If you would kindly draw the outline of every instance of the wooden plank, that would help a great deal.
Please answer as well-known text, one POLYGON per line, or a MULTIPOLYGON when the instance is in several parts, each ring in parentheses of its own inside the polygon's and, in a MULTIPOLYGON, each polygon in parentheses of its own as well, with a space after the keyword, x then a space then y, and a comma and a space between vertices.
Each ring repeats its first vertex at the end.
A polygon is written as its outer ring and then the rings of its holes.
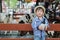
MULTIPOLYGON (((33 38, 0 38, 0 40, 33 40, 33 38)), ((46 38, 46 40, 60 40, 60 38, 46 38)))
MULTIPOLYGON (((31 24, 0 24, 0 30, 14 30, 27 31, 32 31, 32 29, 31 24)), ((50 24, 50 28, 47 29, 49 30, 60 31, 60 24, 50 24)), ((0 38, 0 40, 33 40, 33 38, 0 38)), ((60 38, 46 38, 46 40, 60 40, 60 38)))
POLYGON ((13 19, 19 19, 21 17, 13 17, 13 19))
POLYGON ((34 40, 31 38, 0 38, 0 40, 34 40))
POLYGON ((26 31, 32 31, 31 25, 29 24, 0 24, 0 30, 15 30, 26 31))
POLYGON ((60 31, 60 24, 50 24, 50 28, 48 28, 48 30, 53 31, 60 31))
MULTIPOLYGON (((26 31, 32 31, 32 29, 31 24, 0 24, 0 30, 15 30, 26 31)), ((48 30, 59 31, 60 31, 60 24, 50 24, 50 28, 48 28, 48 30)))
POLYGON ((23 13, 15 13, 13 14, 14 16, 19 15, 26 15, 23 13))

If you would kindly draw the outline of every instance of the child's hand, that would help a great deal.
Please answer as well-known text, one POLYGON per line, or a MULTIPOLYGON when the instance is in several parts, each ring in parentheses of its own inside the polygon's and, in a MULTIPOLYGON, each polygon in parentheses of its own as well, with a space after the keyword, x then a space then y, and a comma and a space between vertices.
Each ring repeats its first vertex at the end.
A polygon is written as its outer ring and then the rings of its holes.
POLYGON ((38 27, 40 31, 41 30, 46 30, 48 28, 44 25, 46 24, 42 24, 38 27))
POLYGON ((44 30, 42 26, 37 27, 40 29, 38 30, 44 30))
POLYGON ((47 30, 47 26, 45 26, 44 30, 47 30))

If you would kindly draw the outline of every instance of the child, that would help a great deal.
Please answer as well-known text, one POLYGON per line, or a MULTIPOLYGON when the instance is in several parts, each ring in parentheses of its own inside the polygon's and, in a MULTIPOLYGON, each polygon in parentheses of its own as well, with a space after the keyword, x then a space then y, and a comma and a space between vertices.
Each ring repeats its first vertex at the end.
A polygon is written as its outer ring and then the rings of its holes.
POLYGON ((36 12, 36 17, 34 18, 32 22, 32 26, 34 34, 34 40, 45 40, 45 30, 47 30, 48 24, 49 24, 47 19, 44 17, 45 9, 43 6, 37 6, 34 10, 35 14, 36 12))

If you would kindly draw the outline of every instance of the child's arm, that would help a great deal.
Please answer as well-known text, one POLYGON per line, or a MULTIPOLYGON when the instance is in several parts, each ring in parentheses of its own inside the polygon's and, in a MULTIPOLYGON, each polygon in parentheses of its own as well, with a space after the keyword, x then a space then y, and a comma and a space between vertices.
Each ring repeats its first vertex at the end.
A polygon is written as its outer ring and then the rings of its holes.
POLYGON ((43 24, 39 25, 38 29, 41 30, 47 30, 47 29, 49 26, 48 20, 46 18, 45 23, 46 24, 41 23, 43 24))
POLYGON ((45 21, 45 26, 46 24, 45 29, 46 31, 49 26, 49 23, 47 19, 45 21))
POLYGON ((38 28, 40 30, 44 30, 43 26, 40 25, 38 28))
POLYGON ((37 28, 38 26, 35 20, 35 18, 32 22, 32 26, 33 30, 39 30, 37 28))

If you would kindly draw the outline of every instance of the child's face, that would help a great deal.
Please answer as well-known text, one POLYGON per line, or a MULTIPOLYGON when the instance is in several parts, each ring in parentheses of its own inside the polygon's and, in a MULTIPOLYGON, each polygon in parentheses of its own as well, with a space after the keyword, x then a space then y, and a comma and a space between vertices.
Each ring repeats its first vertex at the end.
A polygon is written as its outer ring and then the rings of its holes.
POLYGON ((42 9, 36 11, 36 15, 39 17, 43 17, 44 15, 44 13, 42 9))

